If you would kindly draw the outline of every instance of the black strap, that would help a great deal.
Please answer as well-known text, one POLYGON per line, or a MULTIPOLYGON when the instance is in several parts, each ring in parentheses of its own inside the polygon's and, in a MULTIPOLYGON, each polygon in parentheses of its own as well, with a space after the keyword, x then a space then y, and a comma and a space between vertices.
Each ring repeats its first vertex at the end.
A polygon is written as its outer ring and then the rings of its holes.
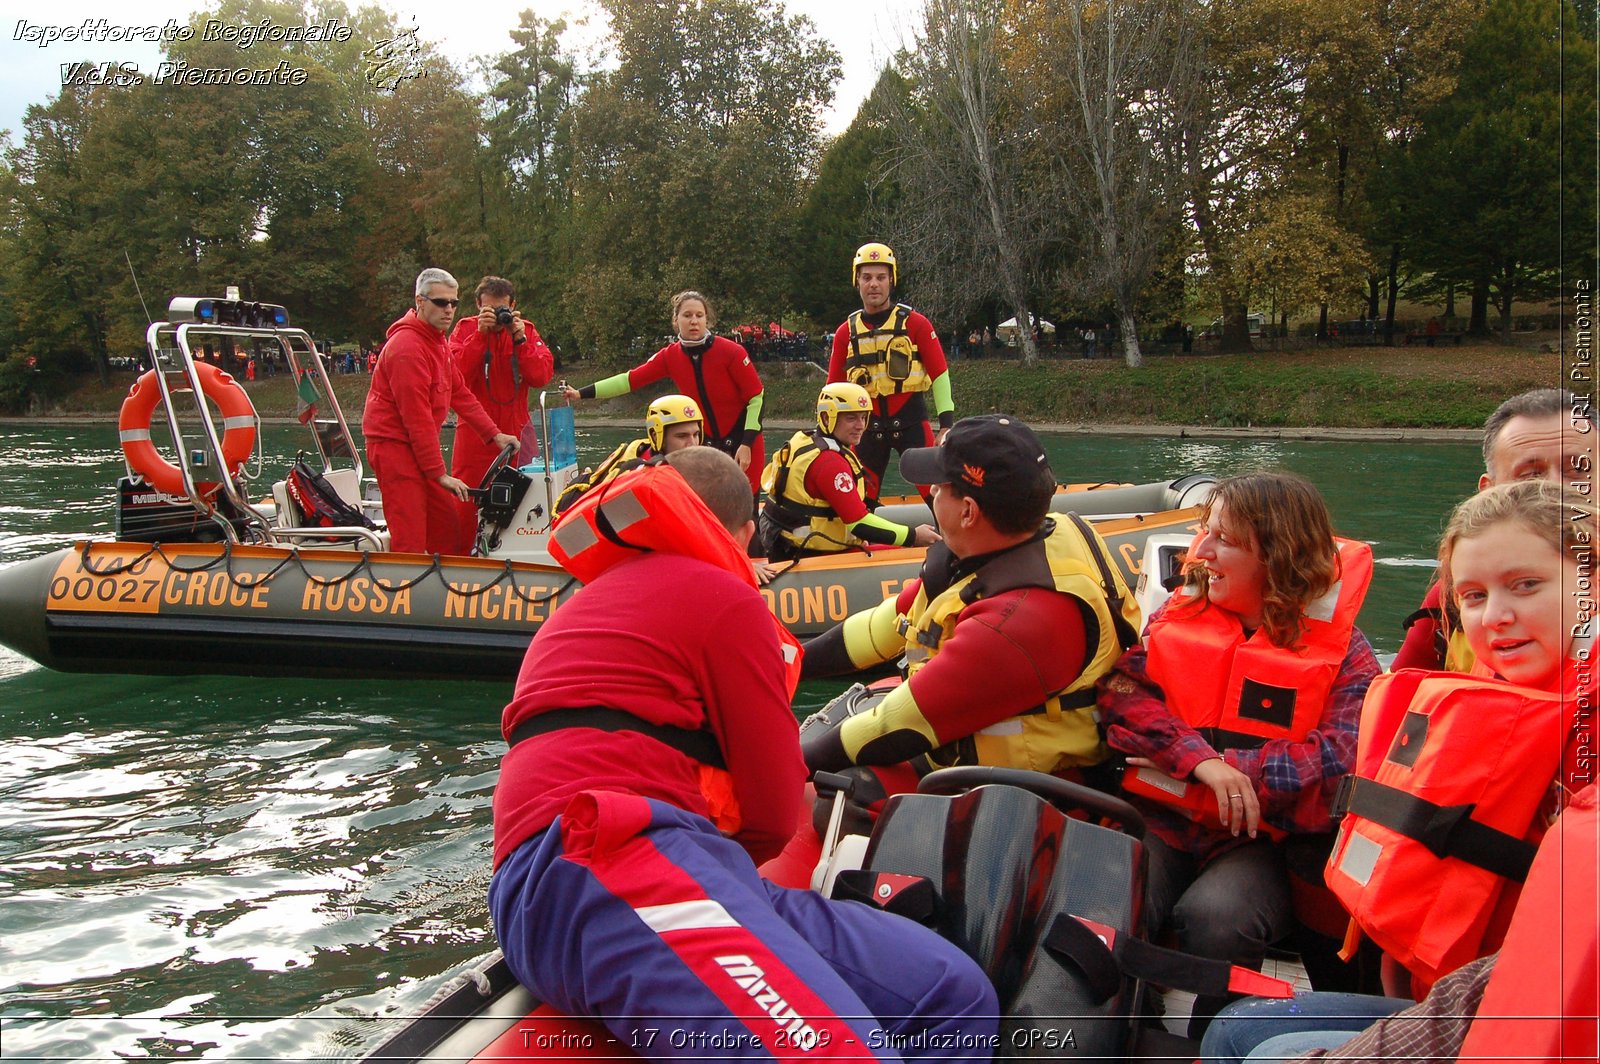
POLYGON ((1347 810, 1420 843, 1438 858, 1454 857, 1518 883, 1525 880, 1537 848, 1532 844, 1472 819, 1476 804, 1441 806, 1371 779, 1350 776, 1348 786, 1339 792, 1347 810))
POLYGON ((1442 625, 1444 621, 1443 610, 1437 607, 1423 607, 1414 611, 1402 620, 1402 629, 1408 631, 1414 625, 1423 620, 1432 620, 1437 625, 1442 625))
POLYGON ((707 729, 694 730, 653 723, 632 714, 605 707, 591 706, 550 710, 523 721, 514 728, 507 741, 512 746, 533 737, 568 728, 587 728, 609 732, 628 731, 640 733, 674 749, 696 761, 714 768, 725 769, 726 764, 715 736, 707 729))
POLYGON ((1102 587, 1109 606, 1114 628, 1121 648, 1125 651, 1138 644, 1139 636, 1123 615, 1123 598, 1117 590, 1116 581, 1109 563, 1100 550, 1095 536, 1087 522, 1078 513, 1069 511, 1067 516, 1077 528, 1101 575, 1102 587))
POLYGON ((1228 749, 1237 749, 1252 750, 1261 748, 1268 740, 1262 736, 1214 727, 1206 727, 1196 729, 1212 749, 1219 752, 1228 749))
POLYGON ((1237 993, 1272 994, 1275 989, 1287 992, 1287 985, 1253 971, 1229 963, 1160 947, 1130 934, 1118 933, 1109 948, 1100 935, 1073 915, 1062 913, 1055 918, 1041 942, 1045 950, 1082 973, 1099 1000, 1095 1004, 1103 1004, 1116 994, 1126 976, 1169 988, 1186 990, 1201 996, 1224 996, 1237 993))

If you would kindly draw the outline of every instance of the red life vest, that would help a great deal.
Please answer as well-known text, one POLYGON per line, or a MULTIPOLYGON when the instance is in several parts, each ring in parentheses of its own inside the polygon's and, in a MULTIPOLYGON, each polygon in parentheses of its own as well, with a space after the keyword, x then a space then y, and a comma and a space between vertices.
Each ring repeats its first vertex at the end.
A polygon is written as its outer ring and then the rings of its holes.
MULTIPOLYGON (((755 588, 757 584, 749 557, 675 468, 658 461, 627 472, 584 494, 555 523, 549 549, 557 561, 578 579, 587 584, 613 566, 646 551, 662 551, 692 557, 725 570, 755 588)), ((699 764, 699 786, 713 821, 721 831, 737 833, 742 821, 730 775, 725 769, 699 764)), ((802 644, 773 616, 773 622, 783 656, 787 691, 792 700, 801 673, 802 644)))
POLYGON ((1407 669, 1375 679, 1364 702, 1356 766, 1337 804, 1347 809, 1325 871, 1325 882, 1350 912, 1356 926, 1416 976, 1428 983, 1495 949, 1545 823, 1541 813, 1561 766, 1568 703, 1559 693, 1516 686, 1497 679, 1407 669))
POLYGON ((1600 791, 1592 785, 1572 800, 1541 844, 1484 995, 1458 1056, 1460 1060, 1536 1061, 1600 1059, 1600 1034, 1597 1030, 1600 1002, 1600 911, 1596 905, 1596 870, 1600 865, 1600 791))
MULTIPOLYGON (((1356 617, 1372 577, 1372 551, 1365 543, 1336 538, 1340 577, 1324 596, 1306 607, 1300 646, 1288 649, 1273 644, 1262 627, 1247 637, 1238 615, 1195 599, 1173 602, 1149 624, 1146 635, 1148 674, 1161 688, 1172 713, 1203 733, 1214 749, 1258 747, 1271 740, 1301 741, 1318 726, 1326 709, 1354 629, 1356 617)), ((1129 769, 1122 782, 1126 791, 1179 808, 1198 821, 1221 831, 1213 790, 1195 782, 1176 780, 1154 771, 1129 769)), ((1268 833, 1281 839, 1283 831, 1264 823, 1268 833)))

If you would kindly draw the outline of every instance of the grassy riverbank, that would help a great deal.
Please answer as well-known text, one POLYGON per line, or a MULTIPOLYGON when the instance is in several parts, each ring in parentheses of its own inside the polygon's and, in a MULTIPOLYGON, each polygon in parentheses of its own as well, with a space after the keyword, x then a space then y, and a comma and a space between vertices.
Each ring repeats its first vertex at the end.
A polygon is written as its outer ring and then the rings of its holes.
MULTIPOLYGON (((1227 427, 1476 428, 1502 399, 1528 388, 1560 383, 1560 356, 1525 347, 1484 344, 1459 348, 1357 347, 1222 356, 1206 355, 1153 357, 1142 370, 1129 370, 1118 361, 1046 360, 1032 367, 1006 360, 957 361, 952 368, 956 408, 963 414, 1003 410, 1042 424, 1183 425, 1227 427)), ((808 420, 823 373, 802 363, 762 363, 766 421, 808 420)), ((118 373, 107 387, 92 378, 40 414, 48 416, 114 417, 132 377, 118 373)), ((288 378, 279 376, 246 385, 261 415, 268 417, 293 416, 296 400, 288 378)), ((368 376, 337 376, 334 383, 347 415, 358 418, 369 380, 368 376)), ((586 415, 631 420, 641 413, 639 396, 582 405, 586 415)), ((564 368, 560 376, 584 383, 608 371, 578 363, 564 368)))

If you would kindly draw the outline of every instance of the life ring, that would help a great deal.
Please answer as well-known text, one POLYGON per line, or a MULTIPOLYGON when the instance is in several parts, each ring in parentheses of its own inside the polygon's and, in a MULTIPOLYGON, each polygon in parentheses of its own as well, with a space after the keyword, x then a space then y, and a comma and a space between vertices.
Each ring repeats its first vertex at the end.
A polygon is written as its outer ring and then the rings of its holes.
MULTIPOLYGON (((157 370, 146 371, 135 383, 119 410, 119 433, 122 449, 129 467, 160 493, 182 498, 187 495, 182 471, 157 451, 151 438, 150 429, 153 413, 162 401, 162 392, 155 378, 157 370)), ((223 415, 222 449, 227 476, 237 476, 254 449, 257 430, 256 412, 246 392, 232 376, 209 364, 196 362, 194 368, 204 396, 214 402, 223 415)))

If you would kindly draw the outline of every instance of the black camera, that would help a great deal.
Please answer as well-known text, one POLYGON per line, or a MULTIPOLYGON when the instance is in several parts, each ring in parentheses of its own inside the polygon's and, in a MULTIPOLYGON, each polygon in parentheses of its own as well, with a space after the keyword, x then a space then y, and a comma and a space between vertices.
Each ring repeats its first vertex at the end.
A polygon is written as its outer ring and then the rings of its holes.
POLYGON ((495 308, 495 321, 499 326, 508 328, 512 326, 514 319, 514 312, 508 307, 499 307, 495 308))

